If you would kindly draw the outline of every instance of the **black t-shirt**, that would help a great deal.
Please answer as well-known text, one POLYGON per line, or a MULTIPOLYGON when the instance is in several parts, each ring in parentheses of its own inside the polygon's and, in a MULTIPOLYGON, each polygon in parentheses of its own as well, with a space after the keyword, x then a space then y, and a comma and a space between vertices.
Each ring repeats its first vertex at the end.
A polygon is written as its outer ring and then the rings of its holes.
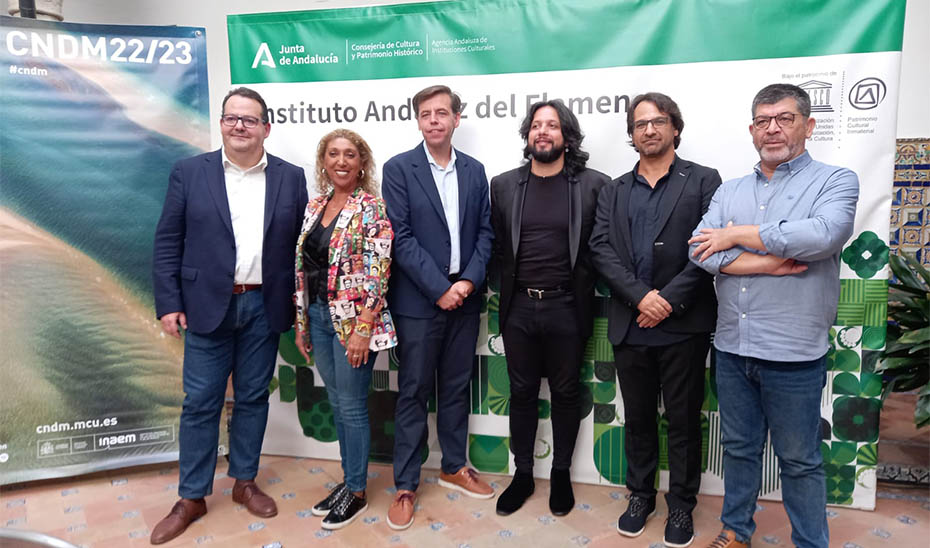
POLYGON ((526 287, 539 289, 568 288, 571 280, 571 266, 569 244, 569 183, 563 172, 549 177, 540 177, 530 173, 524 200, 516 274, 517 285, 521 288, 526 287))
POLYGON ((323 226, 322 218, 305 238, 302 251, 305 276, 305 286, 307 293, 307 302, 312 303, 318 298, 327 299, 327 288, 329 243, 338 218, 338 213, 328 226, 323 226))

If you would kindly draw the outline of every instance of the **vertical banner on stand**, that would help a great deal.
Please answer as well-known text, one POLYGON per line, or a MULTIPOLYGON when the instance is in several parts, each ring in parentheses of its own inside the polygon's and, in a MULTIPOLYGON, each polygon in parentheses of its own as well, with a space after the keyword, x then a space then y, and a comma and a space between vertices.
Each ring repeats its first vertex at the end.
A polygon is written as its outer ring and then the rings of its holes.
POLYGON ((151 284, 152 241, 173 161, 209 148, 207 75, 204 29, 185 27, 115 26, 60 23, 3 17, 0 21, 0 340, 0 483, 4 484, 177 458, 177 428, 181 399, 181 342, 163 335, 154 312, 151 284))
MULTIPOLYGON (((905 0, 848 0, 756 2, 586 0, 570 1, 469 0, 345 9, 230 16, 228 25, 232 83, 256 86, 267 100, 274 127, 266 146, 313 173, 316 142, 337 126, 355 130, 369 142, 379 165, 420 142, 410 103, 411 95, 430 84, 445 83, 462 95, 464 111, 452 144, 483 162, 490 177, 523 162, 518 126, 531 102, 561 97, 580 119, 590 166, 614 177, 632 169, 637 159, 626 132, 626 112, 633 96, 648 91, 663 91, 678 102, 686 122, 678 155, 718 169, 725 180, 749 173, 758 159, 749 134, 752 97, 765 85, 776 82, 794 83, 810 92, 817 126, 807 146, 816 160, 853 169, 860 176, 861 190, 855 232, 842 253, 840 307, 830 338, 829 374, 821 411, 829 503, 866 508, 874 507, 880 378, 872 370, 885 341, 887 242, 905 0)), ((606 328, 604 287, 592 338, 581 366, 584 417, 572 468, 575 480, 616 485, 624 482, 624 412, 606 328)), ((469 459, 479 471, 512 473, 508 427, 509 385, 498 321, 498 294, 491 280, 472 381, 469 459)), ((304 365, 285 339, 266 451, 338 458, 331 412, 314 367, 304 365)), ((391 458, 397 361, 395 353, 378 358, 370 401, 374 458, 391 458)), ((719 416, 714 380, 708 368, 702 426, 705 451, 702 491, 723 493, 719 416)), ((536 450, 538 475, 547 476, 552 454, 549 393, 543 385, 536 450)), ((768 448, 762 497, 781 497, 774 457, 768 448)), ((667 422, 659 417, 661 485, 667 487, 667 422)), ((438 466, 440 452, 431 415, 427 465, 438 466)))

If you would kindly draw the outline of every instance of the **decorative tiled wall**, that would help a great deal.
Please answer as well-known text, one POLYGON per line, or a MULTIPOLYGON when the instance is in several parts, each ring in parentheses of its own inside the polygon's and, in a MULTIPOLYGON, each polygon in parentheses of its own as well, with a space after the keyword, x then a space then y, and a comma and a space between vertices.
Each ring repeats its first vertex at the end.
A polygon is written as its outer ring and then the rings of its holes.
POLYGON ((930 139, 898 139, 897 143, 890 223, 890 233, 889 240, 891 252, 897 254, 902 251, 915 254, 921 263, 930 267, 930 139))

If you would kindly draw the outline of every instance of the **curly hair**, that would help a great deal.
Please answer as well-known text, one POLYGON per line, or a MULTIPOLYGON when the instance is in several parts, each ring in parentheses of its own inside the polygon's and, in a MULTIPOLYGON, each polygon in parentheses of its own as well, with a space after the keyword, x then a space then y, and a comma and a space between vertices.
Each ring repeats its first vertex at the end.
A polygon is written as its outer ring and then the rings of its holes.
POLYGON ((322 166, 327 147, 332 139, 343 138, 351 142, 358 150, 362 171, 358 179, 357 186, 371 195, 378 196, 378 185, 375 179, 375 166, 373 157, 370 147, 362 137, 353 131, 347 129, 339 128, 328 133, 319 141, 316 157, 316 190, 323 195, 328 194, 333 186, 322 166))
POLYGON ((529 107, 528 111, 520 126, 519 133, 526 144, 523 153, 525 159, 530 159, 532 147, 528 142, 529 132, 536 112, 542 107, 552 107, 557 113, 560 123, 564 144, 564 172, 570 177, 585 169, 589 154, 581 149, 581 144, 584 138, 578 120, 561 99, 554 99, 535 103, 529 107))

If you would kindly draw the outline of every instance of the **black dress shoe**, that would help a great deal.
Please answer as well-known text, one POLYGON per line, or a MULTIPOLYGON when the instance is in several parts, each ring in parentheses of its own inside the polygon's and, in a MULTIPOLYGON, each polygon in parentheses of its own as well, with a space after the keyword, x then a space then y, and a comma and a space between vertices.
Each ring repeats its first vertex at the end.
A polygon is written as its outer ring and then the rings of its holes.
POLYGON ((322 500, 312 507, 311 511, 314 516, 326 516, 330 511, 334 505, 339 499, 347 488, 344 482, 339 484, 322 500))
POLYGON ((346 488, 341 496, 335 503, 330 511, 322 521, 321 526, 323 529, 334 530, 340 529, 350 524, 362 513, 368 508, 367 498, 361 498, 356 496, 346 488))
POLYGON ((569 513, 575 505, 575 501, 571 484, 570 470, 564 470, 552 469, 550 477, 550 495, 549 504, 552 514, 556 516, 563 516, 569 513))
POLYGON ((517 510, 524 504, 528 497, 532 495, 535 489, 535 484, 532 473, 524 472, 517 470, 510 485, 499 495, 496 505, 496 511, 498 515, 506 516, 511 514, 517 510))

